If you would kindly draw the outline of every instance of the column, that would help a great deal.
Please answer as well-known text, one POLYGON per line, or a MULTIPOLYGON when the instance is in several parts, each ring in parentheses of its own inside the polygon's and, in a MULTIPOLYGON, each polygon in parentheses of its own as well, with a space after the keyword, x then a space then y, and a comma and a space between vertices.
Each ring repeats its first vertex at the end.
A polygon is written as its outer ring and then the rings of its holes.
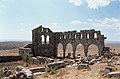
POLYGON ((87 56, 88 50, 88 46, 84 46, 84 51, 86 58, 87 56))
POLYGON ((76 58, 75 55, 76 49, 73 49, 73 58, 75 59, 76 58))
POLYGON ((65 50, 67 49, 63 48, 63 58, 65 58, 65 50))
MULTIPOLYGON (((76 56, 75 58, 76 47, 77 46, 73 45, 73 57, 75 60, 76 56)), ((74 44, 75 44, 75 43, 74 42, 74 44)))
POLYGON ((46 43, 47 39, 46 41, 47 36, 45 34, 44 38, 46 39, 44 39, 45 45, 46 43))

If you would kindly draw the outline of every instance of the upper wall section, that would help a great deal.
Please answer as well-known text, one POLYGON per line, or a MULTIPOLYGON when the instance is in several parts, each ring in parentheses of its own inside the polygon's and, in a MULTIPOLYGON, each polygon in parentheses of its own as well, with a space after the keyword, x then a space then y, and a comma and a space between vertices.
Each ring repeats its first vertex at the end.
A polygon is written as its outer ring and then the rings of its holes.
POLYGON ((62 43, 67 42, 71 42, 72 40, 76 41, 76 44, 78 42, 84 44, 86 41, 88 44, 95 43, 97 41, 101 42, 101 43, 105 41, 103 40, 107 38, 103 36, 105 35, 101 35, 101 32, 100 31, 96 31, 93 29, 89 30, 80 30, 78 33, 76 30, 74 31, 60 32, 55 32, 56 37, 56 41, 57 39, 59 44, 60 43, 64 42, 62 43))

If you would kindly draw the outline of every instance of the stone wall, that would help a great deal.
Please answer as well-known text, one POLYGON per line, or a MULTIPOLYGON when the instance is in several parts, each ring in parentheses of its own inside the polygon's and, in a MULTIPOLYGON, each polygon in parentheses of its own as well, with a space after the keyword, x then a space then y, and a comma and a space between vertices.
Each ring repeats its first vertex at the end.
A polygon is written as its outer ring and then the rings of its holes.
POLYGON ((38 27, 32 30, 32 52, 34 56, 40 56, 38 55, 42 56, 53 57, 57 57, 57 53, 58 45, 60 42, 63 46, 63 57, 65 57, 65 52, 67 44, 70 43, 73 47, 73 58, 75 58, 75 54, 76 48, 78 44, 82 44, 84 48, 85 57, 86 55, 87 57, 88 49, 89 45, 93 44, 97 46, 98 48, 98 52, 99 56, 103 55, 103 48, 105 47, 104 42, 106 38, 105 36, 104 38, 104 34, 103 36, 100 31, 95 31, 94 29, 88 30, 80 30, 78 33, 75 29, 75 31, 59 32, 52 32, 49 28, 45 28, 41 26, 38 27))
POLYGON ((22 60, 27 61, 28 60, 30 55, 31 55, 31 48, 28 48, 22 47, 20 48, 19 49, 19 54, 22 58, 22 60))
POLYGON ((0 56, 0 62, 10 62, 15 61, 22 60, 21 56, 0 56))
POLYGON ((55 36, 53 32, 48 28, 44 28, 40 26, 41 27, 36 28, 33 30, 32 31, 32 42, 33 46, 32 51, 34 56, 40 56, 55 57, 56 55, 55 51, 56 53, 55 48, 55 36))

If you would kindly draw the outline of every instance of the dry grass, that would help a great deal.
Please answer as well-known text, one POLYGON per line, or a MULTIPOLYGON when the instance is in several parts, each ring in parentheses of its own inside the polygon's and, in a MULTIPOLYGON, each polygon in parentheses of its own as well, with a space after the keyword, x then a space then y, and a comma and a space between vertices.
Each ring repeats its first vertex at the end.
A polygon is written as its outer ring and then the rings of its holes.
POLYGON ((19 54, 19 49, 10 49, 8 50, 1 50, 0 52, 0 56, 18 56, 19 54))

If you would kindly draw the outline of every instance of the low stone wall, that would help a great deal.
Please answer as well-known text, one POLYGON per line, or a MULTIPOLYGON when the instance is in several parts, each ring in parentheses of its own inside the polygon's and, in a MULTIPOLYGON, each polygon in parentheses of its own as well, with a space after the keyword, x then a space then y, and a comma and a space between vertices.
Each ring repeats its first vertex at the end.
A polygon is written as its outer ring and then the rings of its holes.
POLYGON ((22 60, 27 61, 29 57, 31 52, 31 48, 26 48, 23 47, 19 48, 19 54, 22 58, 22 60))
POLYGON ((21 56, 0 56, 0 62, 10 62, 15 61, 22 60, 21 56))

